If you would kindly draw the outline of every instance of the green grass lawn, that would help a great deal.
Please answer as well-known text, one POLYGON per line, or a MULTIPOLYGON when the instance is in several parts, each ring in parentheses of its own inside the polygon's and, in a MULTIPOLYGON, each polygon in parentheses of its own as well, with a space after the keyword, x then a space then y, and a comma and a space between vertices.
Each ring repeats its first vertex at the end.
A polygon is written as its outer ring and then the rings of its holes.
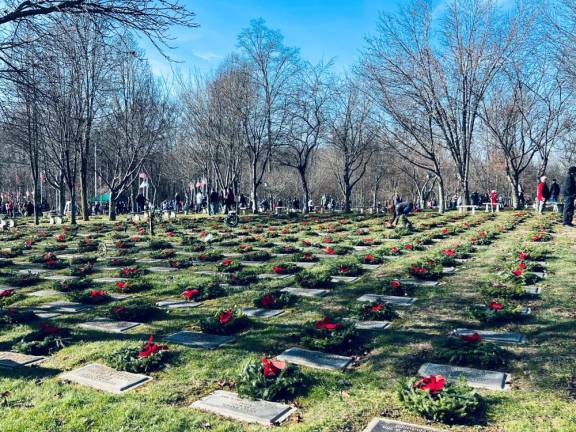
MULTIPOLYGON (((246 238, 277 243, 287 236, 301 249, 303 238, 321 244, 328 235, 340 245, 351 245, 354 239, 366 238, 381 239, 384 244, 397 245, 449 226, 452 230, 437 241, 413 251, 404 250, 399 257, 384 257, 384 264, 378 269, 365 272, 356 283, 335 285, 326 298, 302 299, 277 318, 251 320, 251 325, 237 335, 236 343, 211 351, 170 344, 175 353, 164 369, 150 374, 154 379, 146 385, 118 396, 58 380, 58 374, 91 363, 106 364, 107 357, 119 348, 144 344, 151 334, 161 341, 162 336, 184 329, 200 331, 199 320, 226 306, 251 306, 263 289, 296 285, 293 278, 260 281, 240 290, 229 290, 226 296, 205 301, 200 308, 175 310, 123 334, 112 334, 76 329, 76 324, 106 313, 112 306, 103 304, 83 313, 62 315, 49 321, 55 325, 75 329, 76 340, 38 365, 10 370, 0 368, 0 431, 261 431, 269 428, 230 420, 190 408, 193 402, 217 389, 234 390, 236 380, 246 361, 277 355, 287 348, 299 345, 302 328, 308 322, 321 319, 326 313, 346 316, 361 294, 381 292, 382 277, 406 277, 407 268, 421 258, 469 238, 473 233, 491 229, 512 218, 512 212, 503 212, 491 218, 482 214, 459 219, 453 215, 421 214, 414 218, 416 233, 396 233, 383 227, 382 219, 366 217, 350 218, 348 224, 340 224, 341 216, 324 216, 305 225, 298 219, 277 220, 264 217, 244 221, 224 238, 217 233, 226 229, 219 220, 191 218, 159 226, 157 236, 177 245, 185 238, 198 245, 201 231, 216 234, 216 244, 225 243, 223 250, 236 251, 246 238), (175 228, 176 236, 170 239, 163 233, 168 226, 175 228), (337 230, 324 236, 332 223, 337 230), (478 224, 467 229, 462 223, 478 224), (371 232, 355 232, 359 227, 371 232), (312 235, 317 229, 323 235, 312 235)), ((528 343, 507 348, 513 355, 505 370, 513 375, 512 390, 504 392, 479 390, 488 403, 485 415, 470 424, 449 426, 429 422, 401 406, 394 389, 400 377, 415 375, 420 365, 434 358, 432 341, 458 327, 477 328, 481 325, 467 314, 468 306, 481 301, 480 282, 494 274, 511 255, 512 248, 529 242, 529 235, 540 217, 530 214, 514 228, 498 235, 488 247, 480 248, 452 274, 442 278, 438 286, 416 290, 417 303, 409 308, 397 308, 399 316, 386 331, 365 337, 364 347, 356 353, 353 366, 344 373, 301 368, 309 382, 290 403, 298 408, 298 414, 274 429, 280 431, 362 431, 373 417, 385 417, 453 431, 506 431, 515 432, 576 431, 576 344, 575 339, 576 233, 554 224, 552 240, 543 245, 550 252, 546 261, 547 277, 537 285, 543 288, 541 296, 517 301, 533 310, 527 322, 483 328, 523 332, 528 343)), ((153 301, 180 296, 182 285, 209 280, 194 273, 200 269, 215 270, 215 264, 208 263, 171 273, 150 273, 143 277, 154 286, 133 296, 153 301)), ((101 220, 81 223, 75 233, 67 233, 67 244, 75 248, 81 235, 102 228, 98 241, 113 242, 112 223, 101 220)), ((0 325, 0 351, 6 351, 37 324, 0 325)), ((21 224, 15 234, 2 234, 2 247, 13 247, 38 234, 37 227, 21 224)), ((28 307, 64 298, 24 296, 9 307, 28 307)), ((34 254, 51 244, 61 227, 45 227, 46 237, 33 243, 34 254)), ((44 281, 34 286, 20 289, 23 294, 51 287, 52 282, 44 281)), ((316 269, 328 268, 337 258, 325 258, 315 264, 316 269)), ((151 250, 137 246, 131 256, 150 257, 151 250)), ((290 259, 275 256, 263 266, 269 272, 272 264, 290 259)), ((29 265, 27 254, 12 258, 15 264, 29 265)), ((89 277, 116 276, 113 271, 102 271, 89 277)), ((344 258, 348 259, 368 252, 351 250, 344 258)), ((129 226, 125 236, 136 236, 136 226, 129 226)), ((114 290, 113 285, 104 285, 105 290, 114 290)), ((541 220, 548 221, 554 216, 546 215, 541 220)), ((68 274, 65 268, 56 273, 68 274)))

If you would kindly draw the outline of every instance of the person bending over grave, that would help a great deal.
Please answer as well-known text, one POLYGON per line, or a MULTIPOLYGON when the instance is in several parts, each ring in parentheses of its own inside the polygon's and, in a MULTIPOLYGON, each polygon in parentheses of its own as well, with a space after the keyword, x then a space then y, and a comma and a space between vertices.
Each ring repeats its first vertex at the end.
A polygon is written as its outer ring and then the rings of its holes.
POLYGON ((397 204, 394 209, 395 211, 394 215, 394 219, 392 223, 393 226, 397 226, 397 225, 401 218, 404 226, 404 227, 408 228, 412 228, 412 225, 407 216, 413 211, 414 206, 412 202, 405 201, 397 204))

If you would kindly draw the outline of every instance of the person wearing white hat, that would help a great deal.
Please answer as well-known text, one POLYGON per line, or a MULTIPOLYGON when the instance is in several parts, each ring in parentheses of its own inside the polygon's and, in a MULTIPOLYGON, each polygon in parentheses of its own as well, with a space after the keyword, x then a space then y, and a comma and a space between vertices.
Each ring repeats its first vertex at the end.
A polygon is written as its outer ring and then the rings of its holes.
POLYGON ((545 204, 550 197, 550 190, 547 184, 547 176, 541 176, 537 188, 537 210, 539 214, 542 214, 545 208, 545 204))

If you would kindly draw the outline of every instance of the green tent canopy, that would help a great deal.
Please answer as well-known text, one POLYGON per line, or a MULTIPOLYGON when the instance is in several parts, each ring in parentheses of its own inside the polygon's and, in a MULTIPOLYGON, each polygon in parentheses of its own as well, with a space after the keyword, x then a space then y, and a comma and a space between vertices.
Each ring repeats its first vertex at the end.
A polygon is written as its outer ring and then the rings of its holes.
POLYGON ((95 202, 108 202, 110 198, 110 192, 95 196, 92 201, 95 202))

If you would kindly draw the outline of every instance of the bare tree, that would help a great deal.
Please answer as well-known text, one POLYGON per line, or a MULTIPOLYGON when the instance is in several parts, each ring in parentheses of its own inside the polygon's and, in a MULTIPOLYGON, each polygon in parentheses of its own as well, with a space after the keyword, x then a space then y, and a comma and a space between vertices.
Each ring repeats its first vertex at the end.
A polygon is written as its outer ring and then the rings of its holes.
POLYGON ((314 66, 307 64, 302 68, 296 88, 290 100, 289 109, 289 125, 287 135, 280 147, 277 159, 279 164, 295 169, 298 173, 301 182, 304 202, 303 207, 305 214, 309 211, 308 205, 310 197, 308 174, 311 161, 320 145, 325 141, 328 129, 328 111, 334 91, 332 79, 329 74, 329 65, 321 64, 314 66))
POLYGON ((253 211, 257 212, 257 190, 260 185, 271 158, 273 150, 284 133, 287 117, 287 95, 300 66, 299 54, 297 49, 285 46, 282 34, 277 30, 273 30, 267 27, 263 19, 258 19, 250 21, 250 26, 242 31, 238 38, 238 44, 247 66, 246 70, 252 82, 252 94, 249 100, 249 105, 243 110, 245 138, 251 166, 252 198, 253 211))
POLYGON ((330 125, 329 144, 334 153, 334 159, 333 171, 344 198, 344 211, 351 212, 351 200, 353 189, 364 175, 371 157, 376 150, 379 137, 379 132, 373 119, 374 113, 371 103, 366 99, 360 91, 357 84, 349 81, 339 85, 340 89, 337 95, 330 125))
POLYGON ((100 177, 109 190, 109 219, 114 220, 116 216, 116 202, 137 176, 143 164, 158 145, 166 139, 173 122, 173 109, 169 102, 166 94, 152 75, 147 64, 134 56, 129 55, 122 58, 119 64, 117 76, 117 87, 112 99, 111 113, 102 126, 101 141, 98 146, 99 158, 103 161, 97 169, 100 177))

